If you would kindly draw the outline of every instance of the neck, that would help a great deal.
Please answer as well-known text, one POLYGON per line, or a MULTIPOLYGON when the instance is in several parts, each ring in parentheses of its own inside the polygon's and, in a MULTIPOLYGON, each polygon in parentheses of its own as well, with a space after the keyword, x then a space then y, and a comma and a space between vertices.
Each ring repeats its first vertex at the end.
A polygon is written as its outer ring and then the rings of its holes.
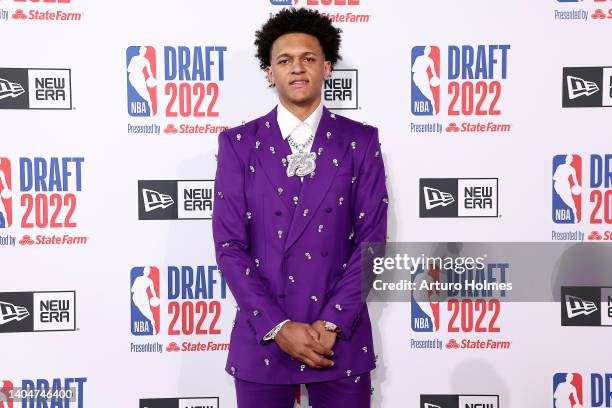
POLYGON ((307 118, 315 111, 319 104, 321 99, 320 94, 315 100, 298 104, 293 103, 281 97, 279 99, 280 103, 293 114, 297 117, 302 121, 303 121, 307 118))

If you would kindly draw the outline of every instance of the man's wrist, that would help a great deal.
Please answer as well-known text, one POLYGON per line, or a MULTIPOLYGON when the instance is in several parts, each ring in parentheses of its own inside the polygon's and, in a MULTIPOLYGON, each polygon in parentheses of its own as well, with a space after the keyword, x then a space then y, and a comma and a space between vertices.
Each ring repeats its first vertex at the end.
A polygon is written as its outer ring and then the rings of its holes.
POLYGON ((336 334, 341 332, 341 330, 335 323, 328 321, 323 320, 323 326, 325 330, 329 332, 336 333, 336 334))
POLYGON ((280 331, 283 326, 287 323, 291 321, 290 319, 285 319, 287 320, 282 321, 266 334, 263 338, 264 341, 274 340, 276 336, 280 331))

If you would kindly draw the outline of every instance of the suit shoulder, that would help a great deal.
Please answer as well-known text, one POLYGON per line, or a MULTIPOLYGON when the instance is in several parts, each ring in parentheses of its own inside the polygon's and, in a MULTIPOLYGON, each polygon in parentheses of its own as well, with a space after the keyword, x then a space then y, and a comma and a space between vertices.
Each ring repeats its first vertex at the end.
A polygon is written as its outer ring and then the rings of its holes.
POLYGON ((378 132, 378 128, 364 121, 360 122, 339 114, 335 114, 336 120, 339 120, 341 124, 344 128, 348 129, 352 136, 367 140, 378 132))
POLYGON ((244 121, 237 125, 228 127, 219 133, 219 137, 222 137, 224 135, 228 135, 225 137, 235 138, 237 137, 239 139, 243 137, 248 137, 249 134, 254 134, 257 127, 256 122, 260 119, 257 118, 247 122, 244 121), (240 134, 240 136, 237 135, 240 134))
POLYGON ((235 149, 238 154, 248 151, 248 146, 254 143, 255 135, 263 120, 263 116, 251 120, 243 122, 233 127, 228 127, 219 133, 219 140, 225 137, 232 141, 235 149))

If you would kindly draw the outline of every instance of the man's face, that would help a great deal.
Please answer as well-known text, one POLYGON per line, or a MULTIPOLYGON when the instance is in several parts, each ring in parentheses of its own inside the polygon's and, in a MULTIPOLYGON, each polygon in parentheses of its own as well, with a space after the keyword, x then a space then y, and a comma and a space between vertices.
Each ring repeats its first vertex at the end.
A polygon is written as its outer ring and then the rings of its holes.
POLYGON ((331 70, 331 61, 325 61, 323 51, 317 38, 309 34, 301 33, 289 33, 281 36, 274 42, 271 51, 271 66, 267 68, 268 79, 276 85, 280 99, 292 104, 298 105, 311 103, 320 97, 323 81, 329 78, 331 70))

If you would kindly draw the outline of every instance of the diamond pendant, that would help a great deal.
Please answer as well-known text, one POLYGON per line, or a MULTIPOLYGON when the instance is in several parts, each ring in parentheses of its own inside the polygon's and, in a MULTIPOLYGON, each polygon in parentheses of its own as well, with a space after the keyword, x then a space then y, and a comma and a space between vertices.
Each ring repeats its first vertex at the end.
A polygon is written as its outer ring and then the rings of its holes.
POLYGON ((297 153, 289 154, 287 157, 288 161, 287 172, 288 177, 295 175, 302 177, 307 175, 313 172, 316 167, 315 158, 316 160, 316 153, 312 152, 299 152, 297 153))

